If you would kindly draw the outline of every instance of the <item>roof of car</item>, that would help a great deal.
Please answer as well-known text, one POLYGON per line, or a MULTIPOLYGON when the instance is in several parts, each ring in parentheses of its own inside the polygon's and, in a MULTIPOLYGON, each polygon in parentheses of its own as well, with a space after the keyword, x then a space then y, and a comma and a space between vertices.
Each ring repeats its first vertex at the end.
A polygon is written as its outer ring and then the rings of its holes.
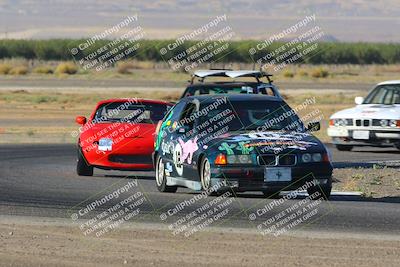
POLYGON ((390 81, 386 81, 376 84, 379 85, 383 85, 396 84, 400 84, 400 80, 388 80, 390 81))
POLYGON ((209 102, 213 101, 216 99, 225 97, 229 99, 231 101, 270 101, 281 102, 284 100, 283 99, 273 96, 258 94, 234 94, 228 95, 230 94, 221 94, 217 95, 207 95, 189 96, 185 98, 188 101, 192 99, 197 99, 204 103, 204 101, 209 102))
POLYGON ((104 103, 123 102, 127 102, 131 101, 134 103, 140 103, 157 104, 161 104, 172 105, 174 104, 166 101, 149 99, 136 98, 132 97, 133 98, 119 98, 109 99, 103 100, 98 102, 98 105, 104 104, 104 103))

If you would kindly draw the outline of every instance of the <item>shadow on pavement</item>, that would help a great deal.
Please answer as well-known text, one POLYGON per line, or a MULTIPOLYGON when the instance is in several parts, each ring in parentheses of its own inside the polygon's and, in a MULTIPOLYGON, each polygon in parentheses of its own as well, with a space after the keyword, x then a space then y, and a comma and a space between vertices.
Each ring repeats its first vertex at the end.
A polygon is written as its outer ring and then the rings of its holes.
MULTIPOLYGON (((362 202, 373 202, 378 203, 376 202, 391 203, 400 203, 400 196, 391 196, 378 198, 374 198, 366 197, 355 195, 354 196, 350 195, 332 195, 328 201, 333 201, 362 202)), ((265 198, 262 193, 256 192, 248 192, 244 193, 235 193, 233 197, 242 198, 257 199, 274 200, 283 198, 282 194, 279 196, 277 195, 273 197, 265 198)), ((308 195, 302 194, 291 200, 298 200, 305 199, 308 195)), ((180 192, 178 193, 191 195, 198 194, 198 192, 180 192)), ((337 192, 331 192, 334 194, 337 192)))

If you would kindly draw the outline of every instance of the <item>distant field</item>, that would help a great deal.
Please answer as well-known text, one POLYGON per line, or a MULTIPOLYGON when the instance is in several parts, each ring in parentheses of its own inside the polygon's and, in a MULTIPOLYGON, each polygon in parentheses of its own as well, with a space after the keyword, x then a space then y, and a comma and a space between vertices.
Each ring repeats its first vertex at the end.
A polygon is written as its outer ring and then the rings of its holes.
MULTIPOLYGON (((304 55, 298 58, 295 63, 310 64, 393 64, 400 63, 400 45, 396 43, 367 43, 317 42, 315 49, 310 50, 304 55)), ((24 40, 0 39, 0 59, 9 58, 18 58, 44 60, 72 60, 73 56, 70 51, 86 41, 85 39, 61 39, 39 40, 24 40)), ((214 62, 227 64, 232 62, 243 63, 253 63, 268 54, 274 52, 268 59, 268 61, 279 58, 284 53, 278 49, 286 46, 291 47, 288 43, 282 42, 274 42, 264 46, 259 46, 261 41, 257 40, 248 40, 232 41, 230 40, 225 42, 227 46, 212 57, 205 59, 206 63, 214 62), (249 52, 254 49, 254 53, 249 52)), ((139 41, 127 44, 125 49, 134 47, 138 45, 133 52, 129 53, 124 57, 128 60, 134 59, 142 61, 155 61, 160 62, 170 58, 173 58, 192 47, 203 46, 201 41, 186 41, 174 49, 165 50, 165 54, 161 54, 160 49, 166 47, 176 41, 172 39, 158 40, 151 40, 143 39, 139 41)), ((82 59, 94 53, 97 57, 107 53, 103 52, 96 52, 105 47, 113 47, 112 40, 99 40, 83 50, 76 51, 75 58, 82 59)))

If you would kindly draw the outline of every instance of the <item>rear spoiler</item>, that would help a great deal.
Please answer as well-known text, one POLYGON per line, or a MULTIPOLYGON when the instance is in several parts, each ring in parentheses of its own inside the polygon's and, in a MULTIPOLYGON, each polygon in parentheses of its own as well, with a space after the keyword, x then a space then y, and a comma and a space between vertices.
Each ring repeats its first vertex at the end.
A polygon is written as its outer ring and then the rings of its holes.
POLYGON ((200 78, 198 82, 204 82, 204 79, 208 77, 228 77, 232 78, 249 77, 253 77, 258 81, 256 82, 261 82, 262 77, 266 77, 270 85, 274 81, 270 78, 274 75, 264 72, 260 71, 248 70, 240 70, 236 71, 230 70, 219 70, 213 69, 209 70, 199 70, 194 72, 190 81, 189 80, 190 84, 194 83, 195 78, 200 78))

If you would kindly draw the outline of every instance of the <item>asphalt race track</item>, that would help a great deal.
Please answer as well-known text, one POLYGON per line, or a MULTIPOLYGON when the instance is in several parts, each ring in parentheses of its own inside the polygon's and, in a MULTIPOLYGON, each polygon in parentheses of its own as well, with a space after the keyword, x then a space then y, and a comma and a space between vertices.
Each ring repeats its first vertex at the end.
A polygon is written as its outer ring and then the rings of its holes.
MULTIPOLYGON (((47 145, 0 145, 0 214, 5 215, 37 216, 50 217, 69 218, 95 200, 99 199, 132 181, 138 181, 137 185, 133 190, 142 192, 146 200, 140 207, 140 215, 133 219, 139 222, 168 223, 173 223, 181 217, 202 206, 206 202, 215 197, 211 197, 200 199, 180 210, 176 214, 165 216, 170 211, 185 200, 191 200, 200 194, 184 189, 178 189, 178 193, 159 193, 156 188, 152 172, 124 172, 95 170, 95 175, 91 177, 80 177, 75 174, 76 149, 74 145, 67 144, 47 145), (164 216, 165 220, 159 218, 164 216)), ((382 233, 394 235, 400 234, 400 213, 398 208, 399 198, 389 198, 366 200, 358 196, 333 196, 330 201, 321 202, 318 207, 318 213, 312 223, 304 225, 304 230, 336 232, 334 231, 361 233, 382 233)), ((253 221, 248 218, 258 210, 275 200, 264 199, 260 193, 242 193, 230 198, 229 214, 217 225, 223 227, 256 227, 257 223, 266 219, 262 216, 256 217, 253 221)), ((387 161, 393 164, 400 161, 400 152, 392 148, 384 149, 366 148, 358 149, 354 152, 340 152, 330 146, 335 167, 341 168, 350 167, 369 167, 378 162, 383 164, 387 161)), ((112 199, 94 210, 97 214, 106 209, 112 207, 122 199, 122 195, 117 199, 112 199)), ((280 209, 294 204, 305 198, 299 197, 297 199, 285 201, 279 208, 269 212, 278 213, 280 209)), ((90 219, 90 215, 86 216, 81 219, 90 219)))

